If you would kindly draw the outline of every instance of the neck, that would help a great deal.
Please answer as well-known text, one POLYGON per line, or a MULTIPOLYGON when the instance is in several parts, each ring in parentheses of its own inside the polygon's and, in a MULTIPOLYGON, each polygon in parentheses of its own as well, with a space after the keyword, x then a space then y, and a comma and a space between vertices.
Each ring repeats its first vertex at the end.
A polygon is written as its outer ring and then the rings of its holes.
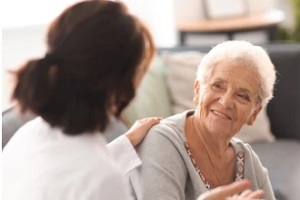
POLYGON ((190 137, 191 141, 193 141, 194 145, 197 149, 199 148, 200 150, 205 152, 210 158, 214 160, 214 158, 219 160, 223 158, 226 158, 228 154, 227 153, 230 148, 230 139, 224 141, 224 138, 221 137, 216 134, 213 134, 206 130, 206 129, 202 128, 201 124, 198 123, 199 120, 198 120, 196 115, 193 115, 189 117, 191 130, 190 133, 190 137))
POLYGON ((193 116, 188 117, 186 122, 185 129, 186 138, 190 149, 193 156, 197 165, 201 171, 201 173, 210 184, 213 188, 218 186, 227 184, 231 183, 234 179, 234 158, 235 158, 233 149, 229 142, 231 140, 227 140, 217 135, 210 133, 204 129, 201 129, 201 123, 199 126, 199 120, 197 120, 195 115, 191 115, 193 116))

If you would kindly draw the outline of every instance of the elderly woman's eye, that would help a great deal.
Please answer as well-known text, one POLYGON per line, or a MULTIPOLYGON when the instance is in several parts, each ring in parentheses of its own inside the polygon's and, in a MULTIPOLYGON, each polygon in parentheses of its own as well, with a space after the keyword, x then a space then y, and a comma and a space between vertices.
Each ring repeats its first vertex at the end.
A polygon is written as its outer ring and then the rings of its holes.
POLYGON ((250 99, 248 95, 242 94, 238 94, 239 95, 237 96, 243 100, 250 101, 250 99))
POLYGON ((213 83, 212 86, 213 88, 219 90, 223 89, 221 84, 217 83, 213 83))

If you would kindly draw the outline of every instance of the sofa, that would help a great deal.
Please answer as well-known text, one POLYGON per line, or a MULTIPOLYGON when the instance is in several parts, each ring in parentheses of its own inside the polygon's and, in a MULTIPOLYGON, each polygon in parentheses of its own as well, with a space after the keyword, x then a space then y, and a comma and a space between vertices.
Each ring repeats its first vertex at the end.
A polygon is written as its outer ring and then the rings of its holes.
MULTIPOLYGON (((267 50, 276 69, 278 79, 275 88, 274 97, 261 115, 262 119, 255 123, 256 127, 253 129, 245 129, 243 133, 239 133, 237 137, 249 143, 260 158, 264 166, 268 169, 271 182, 277 199, 282 200, 295 200, 300 199, 300 89, 300 44, 265 44, 261 46, 267 50)), ((135 98, 122 114, 122 119, 127 127, 131 126, 134 122, 137 119, 149 116, 158 116, 167 117, 171 115, 182 111, 186 109, 191 109, 192 93, 191 85, 185 86, 185 83, 193 81, 195 77, 194 71, 204 54, 209 51, 211 47, 207 46, 196 46, 194 47, 182 46, 159 49, 153 62, 141 85, 138 90, 135 98), (180 69, 179 73, 175 73, 172 68, 180 69), (186 62, 193 63, 189 66, 185 66, 186 62), (189 93, 185 94, 187 90, 189 93)), ((23 116, 19 115, 15 107, 14 107, 2 113, 2 147, 4 147, 11 137, 19 127, 29 120, 36 116, 28 113, 23 116)), ((122 133, 118 133, 113 136, 106 135, 108 141, 112 140, 116 136, 122 133)))
MULTIPOLYGON (((293 200, 300 199, 300 95, 300 44, 267 44, 261 45, 269 54, 277 72, 277 79, 274 92, 274 97, 267 106, 260 114, 252 127, 243 127, 241 131, 237 136, 238 137, 251 145, 260 158, 264 166, 268 169, 271 182, 277 199, 284 200, 293 200)), ((202 56, 211 49, 211 47, 187 46, 178 46, 180 47, 159 49, 158 54, 155 58, 149 71, 138 90, 135 98, 123 114, 124 120, 129 120, 127 123, 129 127, 136 119, 148 116, 158 116, 166 117, 171 114, 175 114, 187 109, 191 109, 194 105, 192 101, 193 95, 193 84, 196 74, 197 66, 201 61, 202 56)))

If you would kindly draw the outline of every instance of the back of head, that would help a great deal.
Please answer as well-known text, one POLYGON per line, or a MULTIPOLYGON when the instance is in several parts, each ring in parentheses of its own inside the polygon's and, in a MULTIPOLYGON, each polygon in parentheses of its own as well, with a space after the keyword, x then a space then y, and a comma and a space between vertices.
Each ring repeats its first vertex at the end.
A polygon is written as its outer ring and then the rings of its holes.
POLYGON ((30 110, 40 116, 51 125, 62 128, 65 133, 73 135, 85 132, 103 131, 107 125, 111 114, 119 116, 121 112, 134 96, 135 92, 134 80, 136 73, 143 64, 148 65, 154 53, 154 45, 150 34, 144 24, 129 13, 123 4, 111 1, 100 0, 96 1, 83 1, 68 8, 50 24, 47 40, 48 51, 44 58, 29 61, 17 73, 17 82, 13 96, 19 103, 22 111, 30 110))
POLYGON ((275 68, 270 59, 267 53, 262 47, 254 45, 249 42, 245 41, 228 41, 220 43, 210 50, 209 53, 205 55, 200 64, 198 68, 197 75, 197 79, 207 84, 207 79, 215 66, 222 62, 227 61, 233 61, 242 64, 241 66, 246 67, 254 67, 258 72, 260 83, 260 93, 259 95, 262 105, 265 106, 273 96, 273 90, 276 78, 276 73, 275 68))

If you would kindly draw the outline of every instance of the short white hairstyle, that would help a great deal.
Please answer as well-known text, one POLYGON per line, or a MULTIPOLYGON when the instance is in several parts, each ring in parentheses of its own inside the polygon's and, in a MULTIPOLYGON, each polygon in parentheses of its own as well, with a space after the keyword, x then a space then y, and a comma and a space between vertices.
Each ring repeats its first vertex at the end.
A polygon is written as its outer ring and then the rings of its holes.
POLYGON ((259 96, 262 106, 265 106, 273 97, 273 90, 276 79, 276 71, 274 66, 270 59, 269 55, 267 53, 262 47, 253 45, 249 42, 245 41, 227 41, 221 43, 217 45, 208 52, 203 58, 199 66, 198 65, 197 77, 196 79, 205 84, 208 82, 208 78, 214 67, 220 63, 224 61, 233 61, 239 63, 244 63, 240 67, 248 66, 257 68, 258 76, 260 81, 259 96))

